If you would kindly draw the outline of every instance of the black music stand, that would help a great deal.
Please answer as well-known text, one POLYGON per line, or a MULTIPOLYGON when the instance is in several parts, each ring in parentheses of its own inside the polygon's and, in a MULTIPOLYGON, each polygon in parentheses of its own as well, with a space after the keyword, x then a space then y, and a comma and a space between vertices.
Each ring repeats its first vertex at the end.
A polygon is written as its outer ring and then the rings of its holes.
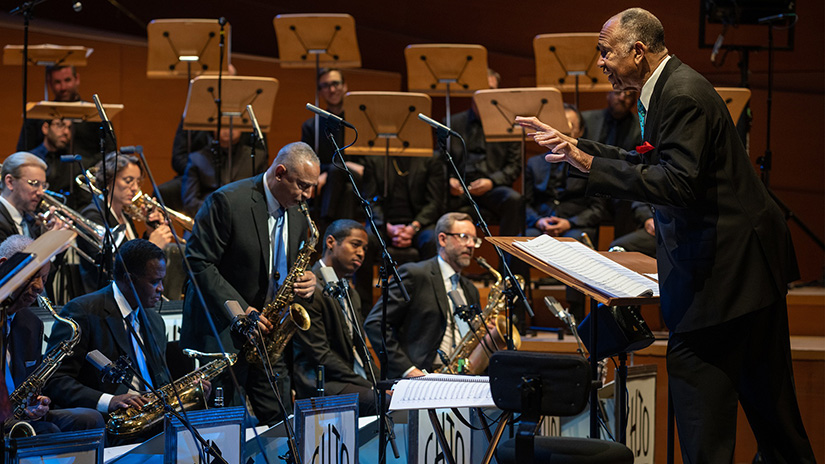
POLYGON ((536 66, 536 83, 538 87, 548 86, 555 87, 564 92, 574 91, 575 97, 575 105, 579 107, 579 93, 583 91, 591 92, 600 91, 612 91, 612 86, 596 64, 599 57, 599 52, 597 48, 598 38, 598 33, 565 33, 563 34, 543 34, 535 36, 533 43, 536 66))

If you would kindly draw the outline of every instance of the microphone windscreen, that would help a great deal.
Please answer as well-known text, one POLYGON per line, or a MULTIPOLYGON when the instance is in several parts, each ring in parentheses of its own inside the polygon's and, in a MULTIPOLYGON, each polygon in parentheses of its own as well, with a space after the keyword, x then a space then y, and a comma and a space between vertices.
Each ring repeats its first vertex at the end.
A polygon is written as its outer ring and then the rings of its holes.
POLYGON ((324 284, 329 285, 338 283, 338 278, 334 269, 330 266, 323 266, 319 269, 321 269, 322 278, 324 282, 324 284))
POLYGON ((103 354, 99 350, 95 350, 90 352, 86 356, 86 360, 94 366, 96 370, 102 371, 112 364, 111 360, 110 360, 103 354))
POLYGON ((460 308, 458 307, 466 306, 466 303, 463 298, 459 291, 460 290, 451 290, 448 294, 448 296, 455 308, 460 308))
POLYGON ((228 315, 230 319, 234 319, 237 317, 245 315, 245 313, 238 301, 234 300, 227 300, 224 305, 228 315))

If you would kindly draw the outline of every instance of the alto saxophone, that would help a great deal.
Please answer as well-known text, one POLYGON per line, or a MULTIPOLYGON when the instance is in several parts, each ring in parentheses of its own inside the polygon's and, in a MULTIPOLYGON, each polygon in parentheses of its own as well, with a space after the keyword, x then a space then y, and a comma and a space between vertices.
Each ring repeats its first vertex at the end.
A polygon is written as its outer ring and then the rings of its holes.
MULTIPOLYGON (((476 257, 477 262, 495 276, 496 280, 490 289, 486 306, 481 315, 475 314, 469 324, 471 328, 462 338, 448 358, 446 364, 438 371, 442 373, 477 375, 481 373, 487 368, 492 352, 506 348, 505 336, 507 328, 505 284, 501 275, 481 257, 476 257), (490 324, 494 325, 494 329, 487 329, 490 324)), ((513 343, 517 350, 521 345, 520 333, 513 327, 513 343)), ((516 276, 520 286, 525 285, 522 276, 516 276)))
MULTIPOLYGON (((206 405, 202 387, 202 382, 211 380, 237 361, 237 354, 227 354, 216 360, 211 362, 171 383, 159 388, 158 392, 178 411, 200 404, 206 405)), ((126 437, 136 434, 151 426, 161 420, 166 412, 164 402, 153 393, 145 395, 150 401, 140 408, 132 407, 118 410, 110 414, 106 427, 109 432, 115 435, 126 437)))
POLYGON ((29 419, 25 412, 30 400, 40 395, 42 388, 50 377, 54 374, 64 359, 71 354, 73 349, 80 339, 81 331, 78 324, 70 318, 64 318, 59 316, 47 298, 37 295, 38 302, 41 307, 48 310, 54 318, 69 325, 72 330, 71 338, 63 341, 46 354, 40 364, 30 376, 10 394, 9 401, 13 408, 13 417, 18 420, 29 419))
POLYGON ((293 302, 294 296, 293 288, 296 278, 302 274, 309 266, 311 256, 315 250, 319 235, 316 225, 311 219, 305 202, 300 202, 299 211, 305 215, 309 228, 308 233, 309 237, 299 251, 297 258, 271 302, 265 306, 261 312, 274 326, 273 330, 263 336, 263 347, 264 353, 259 353, 255 345, 248 341, 244 347, 247 361, 251 364, 262 365, 263 356, 267 356, 270 363, 274 364, 285 348, 291 338, 298 329, 305 331, 309 329, 311 322, 308 314, 303 306, 293 302))

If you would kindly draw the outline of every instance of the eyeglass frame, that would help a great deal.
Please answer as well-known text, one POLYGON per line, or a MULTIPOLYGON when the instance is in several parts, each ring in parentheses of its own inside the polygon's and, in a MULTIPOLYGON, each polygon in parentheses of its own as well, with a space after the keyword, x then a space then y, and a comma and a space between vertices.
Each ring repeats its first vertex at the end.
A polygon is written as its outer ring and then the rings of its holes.
POLYGON ((48 190, 49 184, 47 181, 42 182, 38 180, 34 179, 22 179, 20 180, 24 180, 28 183, 27 184, 34 188, 39 190, 42 186, 42 191, 48 190))
POLYGON ((319 83, 318 86, 319 90, 325 90, 330 89, 333 87, 341 88, 344 84, 344 80, 335 80, 329 82, 319 83))
POLYGON ((463 243, 467 243, 469 238, 472 242, 475 249, 480 248, 483 242, 483 241, 480 237, 474 236, 464 233, 456 233, 444 232, 445 235, 453 236, 458 237, 458 240, 463 243))

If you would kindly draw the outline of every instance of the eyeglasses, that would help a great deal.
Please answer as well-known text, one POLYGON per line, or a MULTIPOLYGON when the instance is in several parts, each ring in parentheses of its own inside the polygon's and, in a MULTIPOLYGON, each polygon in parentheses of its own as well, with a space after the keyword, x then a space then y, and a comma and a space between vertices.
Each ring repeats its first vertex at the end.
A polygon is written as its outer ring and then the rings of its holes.
POLYGON ((481 238, 464 233, 444 233, 447 235, 457 237, 458 242, 465 244, 472 244, 476 248, 480 248, 482 242, 481 238))
POLYGON ((41 190, 48 190, 49 185, 48 182, 42 182, 38 180, 28 179, 26 179, 26 182, 31 186, 36 189, 41 190))
POLYGON ((332 88, 333 87, 338 87, 340 88, 343 84, 343 82, 339 80, 335 80, 337 81, 333 81, 322 83, 321 82, 318 86, 320 90, 327 90, 332 88))

